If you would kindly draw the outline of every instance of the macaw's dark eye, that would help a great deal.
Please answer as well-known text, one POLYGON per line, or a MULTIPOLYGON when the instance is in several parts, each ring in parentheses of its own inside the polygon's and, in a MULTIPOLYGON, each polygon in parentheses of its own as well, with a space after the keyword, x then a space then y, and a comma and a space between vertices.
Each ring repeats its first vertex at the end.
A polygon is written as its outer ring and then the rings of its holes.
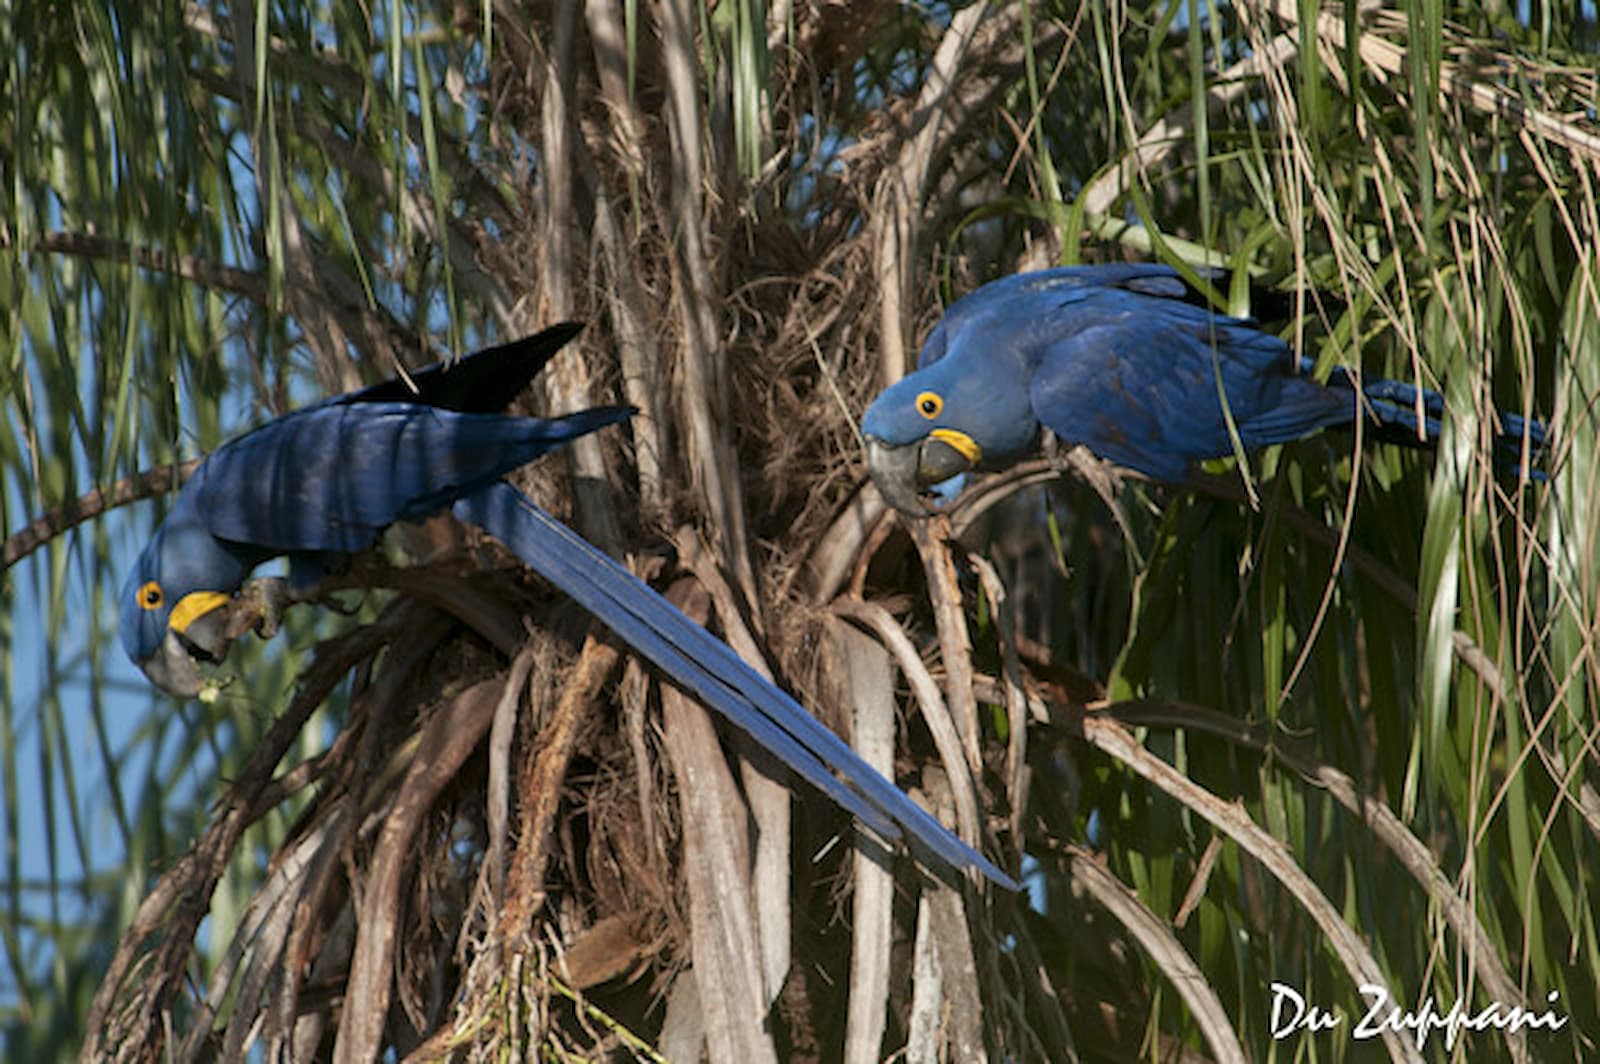
POLYGON ((943 407, 942 397, 932 391, 926 391, 919 394, 916 399, 916 406, 919 413, 928 420, 936 418, 941 412, 943 407))
POLYGON ((164 600, 164 595, 161 586, 155 581, 148 581, 140 587, 137 593, 137 597, 139 604, 143 609, 152 610, 160 608, 164 600))

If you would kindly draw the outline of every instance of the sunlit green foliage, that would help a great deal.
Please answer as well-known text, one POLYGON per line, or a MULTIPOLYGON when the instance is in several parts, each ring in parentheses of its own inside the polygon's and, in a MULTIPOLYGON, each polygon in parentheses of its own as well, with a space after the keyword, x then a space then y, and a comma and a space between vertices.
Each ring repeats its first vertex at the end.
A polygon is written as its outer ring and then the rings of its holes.
MULTIPOLYGON (((1344 1059, 1368 978, 1404 1003, 1553 1005, 1569 1024, 1526 1036, 1527 1060, 1600 1055, 1600 709, 1600 263, 1600 132, 1592 4, 1476 5, 1413 0, 1377 12, 1295 3, 818 4, 752 0, 592 4, 63 4, 24 0, 0 8, 0 511, 9 537, 0 594, 0 1045, 21 1060, 74 1050, 119 937, 157 878, 190 849, 294 688, 319 637, 368 625, 385 598, 350 617, 298 618, 276 642, 235 651, 237 682, 215 706, 153 699, 115 646, 115 588, 163 503, 60 509, 95 488, 165 495, 150 477, 260 420, 388 370, 567 316, 592 320, 579 369, 555 371, 546 406, 588 395, 639 404, 625 456, 576 456, 582 476, 605 483, 609 527, 649 553, 684 525, 697 527, 783 680, 833 724, 850 715, 819 655, 825 613, 864 587, 950 676, 966 648, 936 638, 924 567, 902 537, 852 542, 830 525, 863 482, 853 421, 953 297, 1016 268, 1133 257, 1212 266, 1219 307, 1255 312, 1317 362, 1428 385, 1446 395, 1445 437, 1437 454, 1331 434, 1216 465, 1207 491, 1123 483, 1116 506, 1069 473, 987 509, 962 542, 996 565, 1040 711, 1027 730, 1027 790, 1009 774, 998 622, 962 583, 979 685, 992 854, 1028 853, 1041 906, 968 901, 983 1039, 996 1059, 1163 1059, 1175 1043, 1224 1054, 1158 952, 1144 948, 1075 865, 1092 851, 1189 956, 1253 1059, 1344 1059), (1544 418, 1555 433, 1546 482, 1528 483, 1491 460, 1494 409, 1544 418), (1348 1018, 1339 1031, 1271 1040, 1269 985, 1278 979, 1348 1018), (1196 791, 1163 786, 1082 714, 1094 697, 1196 791), (1302 891, 1314 891, 1368 953, 1339 945, 1302 891), (1237 813, 1281 843, 1281 864, 1233 820, 1237 813), (19 561, 24 525, 45 515, 43 545, 19 561)), ((473 1018, 482 1047, 528 1039, 548 1050, 645 1055, 680 970, 708 967, 683 930, 683 868, 653 864, 678 835, 665 827, 642 846, 674 922, 639 983, 563 1013, 571 987, 545 978, 545 946, 622 906, 559 860, 548 885, 570 908, 541 917, 529 967, 434 1006, 429 1022, 473 1018)), ((849 862, 825 846, 840 824, 797 824, 793 971, 771 1028, 779 1053, 840 1057, 849 980, 849 862)), ((231 853, 189 963, 205 986, 311 795, 265 813, 231 853)), ((565 811, 642 773, 616 721, 649 699, 618 681, 565 811)), ((939 758, 902 690, 901 783, 924 786, 939 758)), ((280 772, 322 754, 346 719, 343 694, 307 723, 280 772)), ((1449 1054, 1435 1032, 1426 1059, 1511 1059, 1524 1044, 1472 1031, 1449 1054)), ((881 1055, 919 1039, 909 994, 895 990, 881 1055)), ((533 686, 563 691, 562 645, 533 686)), ((901 940, 917 933, 906 902, 894 913, 901 940)), ((173 1006, 180 1039, 195 1000, 173 1006)))

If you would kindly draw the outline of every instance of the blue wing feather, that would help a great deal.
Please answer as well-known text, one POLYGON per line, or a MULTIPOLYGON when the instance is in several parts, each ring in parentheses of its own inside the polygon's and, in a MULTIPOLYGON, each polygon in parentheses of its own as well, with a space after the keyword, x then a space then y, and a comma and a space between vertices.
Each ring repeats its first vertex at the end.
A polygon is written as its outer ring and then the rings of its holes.
POLYGON ((1294 364, 1286 344, 1241 320, 1217 315, 1189 304, 1116 289, 1086 289, 1082 297, 1059 315, 1052 341, 1044 345, 1029 390, 1035 416, 1066 442, 1085 444, 1103 457, 1161 480, 1181 480, 1192 461, 1232 454, 1232 444, 1220 395, 1227 396, 1228 411, 1246 449, 1296 439, 1318 428, 1349 421, 1355 408, 1351 397, 1324 388, 1292 371, 1294 364))
POLYGON ((956 338, 964 335, 993 351, 996 345, 1014 340, 1043 339, 1059 320, 1052 315, 1063 306, 1083 300, 1089 293, 1121 290, 1148 296, 1182 298, 1188 290, 1176 268, 1152 263, 1125 263, 1083 267, 1064 267, 1016 274, 990 282, 952 304, 925 342, 918 359, 919 371, 962 349, 956 338), (1019 325, 1026 336, 1016 337, 1019 325))
POLYGON ((629 408, 596 408, 562 418, 544 419, 457 412, 413 403, 365 402, 319 406, 287 415, 229 443, 208 458, 185 490, 196 492, 196 508, 209 532, 222 539, 276 552, 355 552, 370 546, 384 527, 398 520, 418 517, 578 436, 629 416, 629 408))

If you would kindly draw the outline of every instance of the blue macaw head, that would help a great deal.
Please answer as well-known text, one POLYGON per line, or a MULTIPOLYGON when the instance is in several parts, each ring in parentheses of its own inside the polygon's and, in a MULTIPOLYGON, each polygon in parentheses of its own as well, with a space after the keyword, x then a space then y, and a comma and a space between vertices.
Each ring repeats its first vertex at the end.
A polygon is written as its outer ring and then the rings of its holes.
POLYGON ((921 516, 929 512, 921 493, 937 484, 971 470, 1000 463, 1032 447, 1041 428, 1030 404, 1027 368, 1019 351, 974 351, 969 325, 982 325, 949 315, 929 337, 920 360, 923 367, 882 391, 867 410, 862 423, 871 477, 888 503, 907 515, 921 516), (967 349, 955 358, 958 341, 967 349))
POLYGON ((158 687, 182 697, 197 695, 204 685, 203 665, 220 661, 228 648, 220 607, 229 602, 249 571, 239 558, 227 550, 195 520, 185 520, 184 509, 187 501, 180 496, 179 506, 150 540, 120 591, 120 638, 128 655, 158 687))

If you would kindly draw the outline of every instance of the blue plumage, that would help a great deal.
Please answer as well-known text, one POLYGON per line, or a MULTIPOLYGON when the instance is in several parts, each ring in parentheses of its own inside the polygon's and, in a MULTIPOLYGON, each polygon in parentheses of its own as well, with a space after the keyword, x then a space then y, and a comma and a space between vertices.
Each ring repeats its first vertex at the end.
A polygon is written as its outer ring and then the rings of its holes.
POLYGON ((492 481, 575 438, 628 417, 629 409, 599 408, 555 419, 458 412, 418 404, 378 402, 328 405, 279 418, 231 442, 207 458, 186 487, 206 516, 207 530, 220 538, 285 552, 309 551, 353 553, 371 545, 384 528, 398 520, 419 518, 447 506, 454 498, 492 481))
POLYGON ((292 573, 318 573, 326 558, 366 549, 393 521, 423 516, 578 436, 630 416, 630 408, 598 408, 551 420, 485 413, 485 401, 462 385, 495 386, 493 401, 503 407, 580 327, 565 323, 528 338, 475 354, 453 366, 436 365, 416 373, 409 384, 395 381, 343 395, 285 415, 223 445, 200 464, 125 581, 120 597, 120 634, 126 652, 158 686, 180 695, 195 695, 203 685, 200 663, 224 652, 216 614, 256 566, 273 556, 288 555, 292 573))
POLYGON ((898 838, 901 832, 952 869, 973 868, 1007 890, 1020 889, 1014 880, 948 830, 866 762, 792 698, 755 672, 729 647, 689 619, 655 591, 503 481, 497 482, 456 500, 451 510, 459 519, 488 530, 522 560, 611 628, 636 652, 743 731, 774 756, 884 838, 898 838))
MULTIPOLYGON (((1058 268, 1010 276, 981 287, 953 304, 925 342, 917 371, 881 392, 861 423, 874 479, 889 502, 909 514, 926 511, 919 494, 933 484, 970 469, 1003 467, 1030 450, 1045 427, 1068 445, 1081 444, 1110 461, 1162 481, 1181 481, 1194 461, 1233 454, 1228 418, 1246 450, 1286 442, 1326 427, 1351 423, 1363 408, 1392 439, 1418 428, 1413 404, 1422 399, 1425 432, 1435 438, 1443 399, 1431 392, 1388 380, 1363 381, 1359 401, 1351 377, 1340 372, 1326 387, 1308 377, 1309 362, 1297 361, 1287 344, 1244 319, 1223 316, 1185 300, 1187 290, 1176 270, 1154 263, 1058 268)), ((1506 437, 1528 434, 1535 451, 1543 445, 1543 426, 1507 415, 1501 426, 1506 437)))
POLYGON ((474 355, 448 370, 437 367, 412 375, 414 388, 395 382, 351 393, 281 417, 222 446, 200 465, 142 555, 121 592, 121 636, 129 656, 160 686, 176 694, 195 694, 203 684, 201 665, 227 652, 216 619, 256 564, 286 554, 294 567, 319 568, 328 556, 346 555, 370 547, 386 525, 445 509, 495 535, 519 558, 598 617, 642 656, 887 840, 906 834, 943 866, 974 869, 1010 890, 1017 883, 931 817, 786 694, 749 668, 734 652, 636 578, 501 480, 502 474, 575 438, 628 417, 631 408, 598 408, 551 420, 494 414, 578 328, 565 324, 523 341, 474 355))

